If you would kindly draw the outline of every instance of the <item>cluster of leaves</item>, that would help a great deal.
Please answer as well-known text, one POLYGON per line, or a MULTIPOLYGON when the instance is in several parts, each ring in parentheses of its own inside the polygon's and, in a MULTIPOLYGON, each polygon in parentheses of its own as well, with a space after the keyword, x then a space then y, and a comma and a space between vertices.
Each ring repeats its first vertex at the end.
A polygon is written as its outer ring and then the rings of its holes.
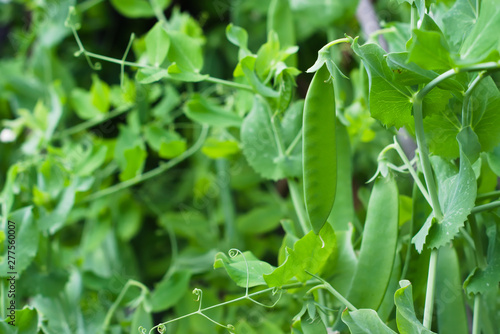
MULTIPOLYGON (((175 332, 186 333, 229 331, 243 333, 327 333, 327 329, 356 333, 395 333, 468 332, 467 309, 474 310, 474 330, 494 334, 500 303, 498 291, 500 244, 497 179, 500 175, 500 94, 495 70, 500 68, 500 43, 494 32, 500 28, 500 10, 494 0, 437 1, 431 5, 422 0, 379 1, 378 9, 392 12, 391 20, 364 44, 349 36, 320 48, 327 39, 358 34, 357 1, 310 1, 194 2, 182 9, 165 0, 88 1, 61 0, 7 1, 0 15, 0 28, 7 31, 11 44, 0 47, 7 56, 0 60, 1 186, 0 276, 7 275, 6 221, 16 221, 17 327, 0 322, 1 331, 25 333, 175 332), (316 61, 310 72, 324 73, 336 103, 325 105, 338 120, 324 129, 321 118, 306 131, 304 112, 311 108, 303 101, 309 76, 301 72, 316 61), (400 127, 418 140, 416 171, 393 136, 400 127), (305 148, 314 150, 312 167, 318 168, 322 179, 303 189, 305 148), (433 328, 421 320, 430 293, 435 295, 436 317, 433 328), (310 202, 326 207, 327 220, 311 215, 310 202), (388 51, 372 41, 381 34, 387 43, 388 51), (378 176, 373 186, 364 184, 378 166, 378 176), (436 280, 435 293, 427 276, 428 265, 436 280), (313 135, 319 144, 302 144, 313 135), (435 173, 430 180, 426 165, 435 173)), ((7 280, 2 280, 0 298, 7 303, 7 280)), ((0 317, 9 321, 2 306, 0 317)))

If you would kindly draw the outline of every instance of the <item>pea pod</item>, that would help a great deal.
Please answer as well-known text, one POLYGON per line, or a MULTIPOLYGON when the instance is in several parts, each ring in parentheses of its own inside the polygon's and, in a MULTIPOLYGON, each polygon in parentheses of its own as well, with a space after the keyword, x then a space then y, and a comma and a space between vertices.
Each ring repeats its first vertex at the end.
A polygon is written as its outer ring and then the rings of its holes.
POLYGON ((390 172, 385 178, 380 177, 376 180, 369 200, 366 219, 358 262, 349 294, 348 299, 353 305, 359 308, 368 308, 377 310, 383 299, 387 288, 389 284, 396 252, 398 233, 398 188, 393 176, 390 172))
POLYGON ((314 232, 318 234, 328 217, 333 206, 335 198, 337 178, 336 133, 336 122, 334 89, 333 84, 330 80, 330 73, 324 64, 315 74, 313 78, 305 99, 303 119, 303 173, 305 202, 308 215, 314 232))

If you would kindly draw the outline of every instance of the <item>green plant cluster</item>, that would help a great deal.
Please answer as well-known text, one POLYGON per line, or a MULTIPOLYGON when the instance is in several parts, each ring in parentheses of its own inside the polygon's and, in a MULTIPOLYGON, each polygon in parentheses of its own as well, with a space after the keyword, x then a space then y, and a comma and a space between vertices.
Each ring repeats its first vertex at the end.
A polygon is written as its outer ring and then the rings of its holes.
POLYGON ((500 192, 497 185, 500 174, 500 38, 500 6, 497 0, 379 0, 372 15, 354 1, 332 0, 185 1, 155 0, 9 0, 0 2, 0 314, 0 333, 291 333, 296 334, 325 333, 497 333, 500 322, 500 192), (9 235, 9 220, 15 223, 15 243, 9 235), (372 19, 381 23, 380 29, 366 29, 372 19), (14 318, 8 310, 12 302, 17 306, 14 318))

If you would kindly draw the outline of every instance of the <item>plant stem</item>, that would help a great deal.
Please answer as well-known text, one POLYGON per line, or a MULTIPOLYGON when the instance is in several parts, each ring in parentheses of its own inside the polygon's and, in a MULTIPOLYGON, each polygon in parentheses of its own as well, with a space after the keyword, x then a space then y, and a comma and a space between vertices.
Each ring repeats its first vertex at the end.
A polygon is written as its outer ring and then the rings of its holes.
POLYGON ((413 178, 415 183, 421 192, 422 194, 429 204, 432 204, 426 189, 422 183, 416 172, 413 168, 411 164, 399 143, 398 142, 396 138, 396 136, 394 136, 394 147, 403 161, 404 162, 413 178))
POLYGON ((481 329, 480 326, 479 319, 480 321, 480 314, 481 306, 480 308, 481 300, 481 294, 476 294, 474 300, 474 306, 473 319, 472 334, 480 334, 481 329))
POLYGON ((287 179, 289 189, 293 204, 299 220, 300 225, 305 236, 312 228, 307 217, 308 217, 304 207, 304 203, 302 199, 303 197, 299 188, 297 182, 290 178, 287 179))
POLYGON ((254 92, 254 90, 251 86, 234 82, 217 78, 211 77, 209 77, 205 79, 205 81, 219 84, 234 88, 245 90, 247 91, 254 92))
POLYGON ((478 194, 477 198, 475 199, 479 200, 482 200, 494 198, 500 197, 500 190, 496 190, 498 191, 494 191, 486 193, 478 194))
POLYGON ((156 168, 138 176, 132 179, 118 183, 112 186, 92 194, 85 198, 82 202, 88 202, 114 193, 130 187, 159 175, 181 162, 186 159, 197 151, 201 147, 207 137, 209 126, 203 126, 201 133, 196 143, 182 154, 172 159, 156 168))
POLYGON ((472 237, 474 241, 475 252, 477 264, 480 269, 482 269, 486 268, 487 264, 486 258, 484 252, 483 242, 481 237, 480 234, 477 222, 475 217, 474 214, 470 214, 472 215, 469 215, 468 219, 472 234, 472 237))
POLYGON ((426 328, 430 330, 432 325, 432 320, 434 304, 435 282, 437 262, 438 253, 438 249, 432 249, 430 259, 428 276, 425 303, 424 316, 423 320, 423 324, 426 328))
POLYGON ((481 71, 477 76, 470 84, 467 90, 464 95, 463 103, 462 108, 462 128, 467 126, 471 126, 472 120, 472 114, 470 106, 469 108, 470 100, 471 96, 474 89, 485 76, 486 71, 481 71))
POLYGON ((287 156, 291 155, 291 154, 297 145, 299 144, 303 134, 303 132, 304 131, 300 130, 289 146, 286 150, 285 152, 285 156, 287 156))
POLYGON ((492 210, 497 208, 500 207, 500 201, 499 200, 486 204, 474 207, 471 211, 472 214, 476 214, 481 212, 486 211, 492 210))
POLYGON ((133 280, 129 280, 125 285, 121 291, 119 295, 108 311, 105 318, 102 329, 102 332, 105 333, 111 321, 113 315, 129 288, 133 286, 140 288, 141 290, 142 297, 149 292, 148 288, 141 283, 137 281, 133 280))
POLYGON ((52 137, 55 139, 66 137, 82 131, 95 126, 108 120, 118 116, 130 110, 134 105, 129 104, 127 105, 123 105, 119 107, 100 117, 95 118, 76 125, 70 128, 66 129, 55 135, 52 137))

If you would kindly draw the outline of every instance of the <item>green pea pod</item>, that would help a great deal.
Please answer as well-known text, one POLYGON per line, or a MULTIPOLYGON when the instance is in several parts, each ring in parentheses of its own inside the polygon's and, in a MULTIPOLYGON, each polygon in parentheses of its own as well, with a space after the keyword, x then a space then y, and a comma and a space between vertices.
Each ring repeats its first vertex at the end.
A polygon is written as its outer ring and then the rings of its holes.
POLYGON ((462 279, 460 273, 460 269, 459 260, 455 249, 449 246, 445 246, 440 248, 438 257, 436 279, 435 308, 438 319, 438 323, 439 333, 467 334, 468 330, 467 317, 466 313, 462 287, 462 279))
POLYGON ((330 73, 325 64, 315 73, 305 99, 303 119, 303 170, 305 205, 314 232, 318 234, 327 219, 334 204, 337 179, 336 126, 335 101, 333 84, 330 80, 330 73))
POLYGON ((377 177, 369 201, 358 262, 348 299, 355 307, 362 308, 378 309, 383 299, 391 278, 396 251, 398 232, 398 217, 399 201, 397 184, 390 172, 385 178, 377 177))

